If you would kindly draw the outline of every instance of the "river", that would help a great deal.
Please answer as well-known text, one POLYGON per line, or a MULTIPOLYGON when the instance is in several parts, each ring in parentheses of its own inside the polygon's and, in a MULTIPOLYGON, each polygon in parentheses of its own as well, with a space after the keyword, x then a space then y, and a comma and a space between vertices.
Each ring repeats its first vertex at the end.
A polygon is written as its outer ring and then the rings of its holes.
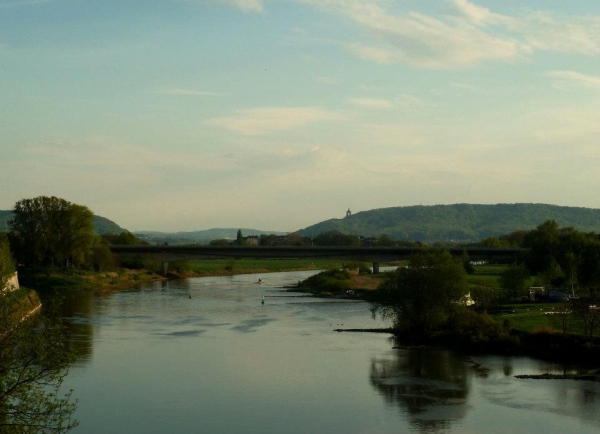
POLYGON ((148 284, 131 290, 107 292, 70 291, 64 304, 72 344, 82 356, 66 377, 64 387, 73 389, 79 405, 75 416, 81 423, 72 433, 389 433, 408 432, 431 433, 600 433, 600 384, 586 381, 518 380, 513 375, 563 371, 558 365, 526 358, 478 357, 464 358, 447 351, 391 349, 394 344, 388 335, 364 333, 336 333, 335 328, 373 328, 387 325, 371 318, 368 303, 309 298, 282 291, 281 286, 293 284, 315 272, 291 272, 263 275, 264 284, 257 284, 258 275, 198 278, 148 284))

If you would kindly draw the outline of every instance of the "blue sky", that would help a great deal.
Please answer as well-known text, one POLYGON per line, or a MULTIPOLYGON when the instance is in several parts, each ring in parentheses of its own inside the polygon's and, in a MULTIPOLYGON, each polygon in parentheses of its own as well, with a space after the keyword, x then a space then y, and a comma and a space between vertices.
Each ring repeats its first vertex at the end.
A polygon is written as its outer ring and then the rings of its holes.
POLYGON ((377 0, 0 0, 0 209, 10 209, 18 199, 51 194, 79 203, 131 230, 196 230, 214 227, 250 227, 269 230, 295 230, 329 218, 342 217, 349 206, 355 212, 377 208, 421 204, 529 202, 600 208, 600 170, 600 2, 589 0, 559 1, 377 0))

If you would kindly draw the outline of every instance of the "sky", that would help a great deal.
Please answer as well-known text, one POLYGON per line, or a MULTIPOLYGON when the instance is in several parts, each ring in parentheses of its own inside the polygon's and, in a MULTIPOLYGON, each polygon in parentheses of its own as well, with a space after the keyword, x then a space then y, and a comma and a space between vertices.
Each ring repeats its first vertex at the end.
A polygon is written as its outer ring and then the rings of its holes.
POLYGON ((0 209, 12 209, 16 201, 42 195, 57 196, 82 205, 130 230, 189 231, 221 227, 249 227, 263 230, 294 231, 327 219, 343 217, 349 207, 354 213, 383 207, 464 203, 544 203, 600 209, 600 111, 600 3, 596 0, 427 0, 0 0, 0 209))

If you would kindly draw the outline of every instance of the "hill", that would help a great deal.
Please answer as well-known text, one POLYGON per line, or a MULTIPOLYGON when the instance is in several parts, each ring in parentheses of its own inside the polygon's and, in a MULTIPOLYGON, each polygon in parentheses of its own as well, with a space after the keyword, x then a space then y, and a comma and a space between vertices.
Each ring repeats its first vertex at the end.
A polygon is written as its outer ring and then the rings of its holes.
POLYGON ((600 209, 569 207, 541 204, 499 204, 493 205, 456 204, 448 205, 394 207, 360 212, 342 219, 330 219, 298 231, 301 236, 316 236, 320 233, 334 230, 349 234, 378 237, 384 233, 396 240, 404 240, 428 242, 449 241, 469 242, 506 234, 519 230, 532 229, 549 219, 556 220, 561 227, 572 226, 580 231, 589 232, 600 232, 600 209))
MULTIPOLYGON (((195 231, 191 232, 179 232, 173 233, 150 231, 136 231, 135 234, 139 238, 152 244, 160 244, 167 243, 171 245, 182 244, 191 244, 195 243, 202 244, 208 244, 211 240, 222 239, 235 239, 237 234, 238 228, 214 228, 212 229, 195 231)), ((246 228, 241 228, 243 236, 256 235, 256 236, 273 234, 278 235, 285 235, 287 232, 273 231, 264 231, 246 228)))
MULTIPOLYGON (((94 229, 95 233, 101 235, 109 233, 118 234, 124 230, 118 225, 114 222, 104 217, 94 215, 94 229)), ((8 222, 12 216, 12 211, 8 210, 0 210, 0 232, 9 232, 8 222)))

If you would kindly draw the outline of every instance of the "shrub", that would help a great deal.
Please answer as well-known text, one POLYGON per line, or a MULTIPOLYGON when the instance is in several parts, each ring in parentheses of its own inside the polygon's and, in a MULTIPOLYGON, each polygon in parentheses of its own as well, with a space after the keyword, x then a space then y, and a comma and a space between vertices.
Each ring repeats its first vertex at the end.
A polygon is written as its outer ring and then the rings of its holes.
POLYGON ((492 317, 485 313, 479 314, 470 310, 464 310, 453 316, 449 324, 449 327, 451 331, 461 336, 462 338, 471 342, 485 342, 498 339, 508 334, 508 330, 505 324, 501 325, 495 321, 492 317))
POLYGON ((299 287, 300 289, 312 292, 320 292, 323 296, 325 292, 338 293, 348 289, 348 284, 351 277, 350 273, 345 270, 334 269, 321 272, 299 283, 299 287))

